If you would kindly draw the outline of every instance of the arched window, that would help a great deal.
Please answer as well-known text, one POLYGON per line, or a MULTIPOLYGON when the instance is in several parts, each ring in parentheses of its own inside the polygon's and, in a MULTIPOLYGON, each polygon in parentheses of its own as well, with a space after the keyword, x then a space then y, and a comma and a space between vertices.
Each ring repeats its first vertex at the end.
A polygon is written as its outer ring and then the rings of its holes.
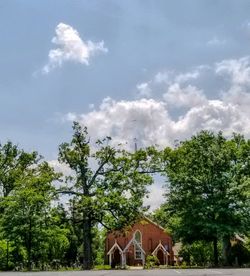
MULTIPOLYGON (((141 246, 142 248, 142 236, 140 231, 138 229, 134 234, 134 239, 136 240, 137 244, 141 246)), ((138 247, 140 246, 135 245, 135 259, 140 260, 142 259, 142 252, 140 248, 138 247)))

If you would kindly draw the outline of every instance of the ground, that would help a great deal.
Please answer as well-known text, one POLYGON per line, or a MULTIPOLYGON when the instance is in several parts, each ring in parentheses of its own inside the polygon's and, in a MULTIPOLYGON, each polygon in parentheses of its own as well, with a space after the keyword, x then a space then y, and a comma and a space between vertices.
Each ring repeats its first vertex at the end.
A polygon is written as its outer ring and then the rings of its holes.
POLYGON ((0 273, 0 275, 9 276, 19 276, 17 275, 24 276, 217 276, 215 275, 224 276, 250 276, 250 269, 166 269, 157 270, 121 270, 91 271, 79 271, 71 272, 73 271, 63 272, 36 272, 32 273, 10 272, 6 272, 0 273))

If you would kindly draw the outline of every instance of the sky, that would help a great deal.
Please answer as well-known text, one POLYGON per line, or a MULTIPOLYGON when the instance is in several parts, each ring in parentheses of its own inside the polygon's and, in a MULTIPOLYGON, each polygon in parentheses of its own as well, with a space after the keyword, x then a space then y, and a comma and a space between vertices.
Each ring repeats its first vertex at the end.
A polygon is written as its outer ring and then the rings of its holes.
MULTIPOLYGON (((204 128, 216 132, 222 130, 227 137, 234 132, 240 132, 250 139, 250 1, 240 0, 128 0, 124 1, 112 0, 45 0, 41 1, 25 0, 0 0, 0 139, 1 143, 11 140, 27 151, 36 150, 53 164, 59 166, 56 162, 59 144, 70 139, 72 132, 72 121, 76 120, 87 126, 93 140, 109 135, 113 137, 113 143, 126 143, 128 148, 133 149, 135 137, 139 148, 155 144, 161 147, 174 145, 175 141, 187 139, 204 128)), ((149 203, 156 207, 163 191, 162 184, 152 185, 149 203)))

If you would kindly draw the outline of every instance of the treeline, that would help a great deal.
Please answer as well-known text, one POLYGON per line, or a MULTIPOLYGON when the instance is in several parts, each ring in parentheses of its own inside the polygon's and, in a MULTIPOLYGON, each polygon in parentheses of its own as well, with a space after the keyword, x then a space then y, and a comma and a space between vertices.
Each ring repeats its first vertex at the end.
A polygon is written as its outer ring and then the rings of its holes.
POLYGON ((60 266, 67 267, 81 267, 85 269, 90 269, 96 264, 102 264, 104 260, 104 242, 105 230, 119 229, 134 222, 138 216, 146 210, 143 206, 143 199, 147 192, 147 186, 151 184, 153 180, 150 174, 151 160, 155 154, 148 149, 130 153, 121 148, 115 148, 111 146, 110 137, 97 141, 93 149, 90 148, 90 140, 86 128, 82 128, 78 123, 74 123, 72 139, 69 143, 64 143, 59 146, 58 161, 67 166, 73 171, 69 176, 58 173, 36 152, 27 153, 10 142, 0 146, 0 185, 1 189, 0 206, 1 217, 0 222, 0 269, 56 269, 60 266), (62 204, 66 194, 70 204, 62 204))
POLYGON ((124 150, 122 146, 113 147, 109 137, 96 141, 94 148, 86 129, 75 122, 73 126, 73 134, 70 142, 59 145, 58 160, 63 166, 67 165, 72 171, 69 175, 56 172, 37 152, 26 152, 10 142, 0 145, 0 186, 1 190, 0 205, 0 270, 19 269, 38 269, 43 270, 67 267, 89 269, 104 263, 104 241, 106 231, 122 228, 131 224, 139 217, 147 213, 147 207, 143 207, 143 200, 148 193, 146 188, 153 183, 155 173, 161 173, 166 179, 165 203, 151 215, 171 232, 176 242, 182 241, 182 256, 187 263, 204 264, 210 263, 232 265, 237 257, 239 262, 245 263, 249 262, 247 238, 250 229, 250 141, 239 135, 234 135, 232 139, 225 139, 221 133, 217 134, 205 131, 178 145, 174 148, 167 148, 160 150, 154 146, 132 152, 124 150), (244 244, 240 243, 242 251, 234 253, 233 242, 239 236, 244 238, 244 244))
POLYGON ((167 148, 161 153, 163 159, 166 163, 165 174, 167 178, 166 201, 154 214, 154 218, 166 227, 172 233, 175 240, 182 242, 182 249, 179 254, 187 265, 204 265, 211 264, 228 266, 250 264, 250 243, 248 238, 250 234, 250 140, 245 139, 242 135, 234 134, 232 138, 226 139, 221 133, 215 134, 211 132, 203 131, 190 139, 180 143, 175 149, 167 148))

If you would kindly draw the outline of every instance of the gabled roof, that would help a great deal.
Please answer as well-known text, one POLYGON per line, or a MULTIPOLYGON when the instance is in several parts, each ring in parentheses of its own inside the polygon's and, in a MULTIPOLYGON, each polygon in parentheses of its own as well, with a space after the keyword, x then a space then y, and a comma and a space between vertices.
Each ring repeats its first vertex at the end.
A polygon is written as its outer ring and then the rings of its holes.
MULTIPOLYGON (((131 229, 127 231, 130 232, 133 226, 137 223, 139 223, 143 221, 143 220, 155 226, 166 234, 170 236, 170 234, 166 232, 166 230, 161 226, 155 222, 153 221, 149 218, 145 216, 143 216, 137 220, 131 225, 131 229)), ((117 233, 122 233, 122 230, 118 230, 112 231, 112 230, 108 232, 108 234, 117 233)))
POLYGON ((171 255, 169 253, 162 244, 161 241, 160 242, 153 252, 152 251, 152 255, 158 254, 157 253, 159 249, 160 251, 160 249, 165 253, 163 254, 171 255))
POLYGON ((124 254, 128 249, 132 243, 136 244, 136 245, 141 251, 141 253, 142 251, 145 256, 146 253, 145 252, 139 243, 135 240, 134 235, 133 237, 126 246, 123 251, 124 254))
POLYGON ((118 244, 116 240, 114 244, 115 245, 113 245, 107 254, 108 255, 110 255, 115 249, 116 247, 120 252, 121 254, 123 252, 119 245, 118 244))
POLYGON ((165 231, 165 229, 161 226, 147 217, 146 216, 142 218, 148 221, 148 222, 154 225, 163 231, 165 231))

